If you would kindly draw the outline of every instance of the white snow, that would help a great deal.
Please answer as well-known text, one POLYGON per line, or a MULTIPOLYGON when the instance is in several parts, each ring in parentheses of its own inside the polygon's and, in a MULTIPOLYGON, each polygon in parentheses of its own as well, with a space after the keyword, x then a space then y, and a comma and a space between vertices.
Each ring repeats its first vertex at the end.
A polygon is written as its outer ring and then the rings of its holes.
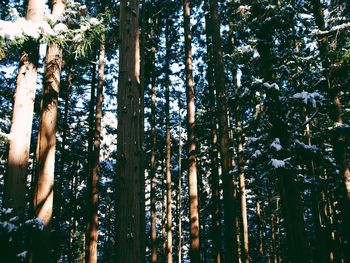
POLYGON ((271 162, 270 162, 273 167, 276 168, 280 168, 285 167, 285 162, 284 160, 272 159, 271 158, 271 162))
POLYGON ((280 143, 280 139, 279 138, 275 138, 271 145, 269 145, 277 151, 279 151, 283 148, 282 147, 280 143))
POLYGON ((267 88, 268 89, 273 89, 277 91, 281 90, 280 89, 279 86, 275 83, 270 84, 266 82, 262 84, 264 85, 263 86, 267 88))
POLYGON ((316 105, 316 99, 322 99, 323 97, 323 96, 316 92, 308 93, 310 92, 300 92, 302 93, 297 93, 293 95, 293 98, 297 99, 301 99, 304 103, 304 104, 308 104, 309 101, 315 109, 316 105))
POLYGON ((253 155, 254 158, 256 158, 262 155, 261 151, 260 150, 256 150, 253 155))
POLYGON ((24 251, 16 255, 16 257, 25 259, 27 257, 28 251, 24 251))

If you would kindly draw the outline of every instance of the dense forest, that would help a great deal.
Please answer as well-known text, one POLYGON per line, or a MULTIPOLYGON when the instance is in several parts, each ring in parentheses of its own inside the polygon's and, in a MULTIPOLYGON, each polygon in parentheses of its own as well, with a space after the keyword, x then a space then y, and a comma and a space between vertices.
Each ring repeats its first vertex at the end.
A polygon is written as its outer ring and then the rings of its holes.
POLYGON ((0 240, 1 262, 70 262, 118 262, 122 263, 165 262, 211 262, 240 263, 257 262, 326 263, 350 263, 350 2, 346 0, 116 0, 20 0, 0 0, 0 240))

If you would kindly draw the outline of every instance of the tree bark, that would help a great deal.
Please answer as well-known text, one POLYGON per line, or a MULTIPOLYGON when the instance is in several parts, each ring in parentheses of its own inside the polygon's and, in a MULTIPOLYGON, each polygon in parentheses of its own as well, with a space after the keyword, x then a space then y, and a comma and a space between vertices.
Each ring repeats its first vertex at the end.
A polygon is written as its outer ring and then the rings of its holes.
MULTIPOLYGON (((25 199, 28 171, 28 166, 30 150, 30 143, 31 137, 35 95, 36 87, 38 62, 39 56, 39 42, 30 39, 24 46, 21 54, 16 83, 16 90, 14 96, 14 101, 9 144, 7 170, 4 187, 3 206, 8 208, 12 208, 14 216, 24 217, 26 203, 25 199)), ((41 0, 29 0, 28 2, 26 19, 35 22, 39 22, 43 20, 44 15, 45 1, 41 0)))
POLYGON ((200 262, 200 228, 199 219, 198 196, 197 170, 196 151, 196 135, 195 106, 195 93, 194 89, 192 57, 191 40, 192 38, 190 22, 190 0, 184 0, 183 5, 184 16, 185 50, 185 66, 186 84, 187 106, 187 123, 188 145, 188 168, 189 186, 190 208, 190 254, 191 262, 194 263, 200 262))
POLYGON ((211 132, 210 160, 210 167, 211 175, 210 179, 212 196, 212 229, 211 231, 212 235, 213 249, 212 247, 213 262, 217 263, 221 263, 221 219, 220 204, 219 181, 218 153, 218 143, 217 120, 217 116, 215 94, 214 69, 213 68, 213 49, 211 41, 210 41, 212 33, 211 30, 211 20, 208 12, 205 17, 206 29, 207 54, 208 58, 207 65, 207 78, 209 94, 209 106, 211 114, 211 122, 210 126, 211 132))
MULTIPOLYGON (((151 131, 151 161, 150 166, 151 192, 150 197, 151 195, 151 241, 152 245, 151 252, 151 263, 157 263, 157 226, 156 203, 156 172, 157 162, 156 158, 157 144, 156 119, 156 69, 155 64, 156 46, 153 40, 151 59, 152 68, 151 77, 151 115, 150 119, 151 131)), ((154 37, 154 29, 151 29, 151 36, 154 37)), ((152 27, 156 25, 152 25, 152 27)), ((154 23, 154 21, 151 22, 154 23)))
POLYGON ((181 112, 181 93, 179 93, 178 103, 179 111, 179 123, 178 127, 179 131, 179 135, 178 164, 179 169, 178 176, 178 247, 177 251, 178 257, 178 263, 182 262, 182 214, 181 216, 182 208, 182 137, 181 112))
POLYGON ((87 262, 92 263, 97 263, 97 254, 98 232, 98 210, 99 194, 98 183, 100 171, 100 150, 101 140, 102 120, 103 110, 102 112, 103 97, 104 75, 105 44, 105 33, 102 33, 101 38, 99 58, 98 82, 96 102, 96 106, 95 127, 93 147, 93 157, 92 168, 89 179, 90 181, 89 185, 91 186, 89 196, 90 194, 90 202, 89 206, 90 210, 90 215, 87 235, 88 235, 87 241, 89 247, 88 254, 88 258, 87 262))
MULTIPOLYGON (((170 123, 170 76, 169 78, 170 71, 167 67, 166 74, 165 93, 166 105, 165 103, 166 118, 166 174, 167 196, 167 263, 172 263, 173 259, 173 251, 172 247, 173 243, 172 234, 173 236, 172 229, 172 182, 170 166, 171 166, 171 139, 170 128, 171 130, 170 123)), ((169 27, 167 23, 166 41, 166 65, 170 68, 170 52, 171 46, 169 42, 168 35, 169 27)))
MULTIPOLYGON (((51 43, 48 47, 46 58, 43 92, 41 100, 41 105, 40 122, 37 147, 36 161, 37 165, 36 182, 34 196, 34 209, 36 217, 42 221, 44 225, 44 231, 37 236, 34 241, 33 262, 49 262, 52 260, 51 255, 51 229, 53 205, 54 174, 55 166, 56 138, 57 117, 58 107, 58 98, 60 86, 60 78, 62 62, 62 51, 57 44, 51 43)), ((56 0, 52 2, 52 16, 58 17, 63 15, 65 8, 65 0, 56 0)))
POLYGON ((212 33, 214 65, 215 71, 215 78, 217 102, 217 110, 219 118, 219 133, 220 147, 221 167, 224 189, 224 213, 225 229, 224 233, 225 243, 225 262, 238 262, 239 259, 238 254, 238 246, 236 238, 237 229, 235 220, 236 216, 236 192, 234 189, 234 184, 235 180, 233 172, 233 166, 231 153, 229 149, 229 136, 226 95, 227 93, 225 85, 225 71, 221 45, 220 24, 216 0, 210 0, 210 8, 211 20, 213 27, 212 33))
POLYGON ((117 166, 116 185, 117 189, 116 194, 116 231, 117 235, 116 240, 116 256, 115 261, 122 262, 144 262, 145 258, 144 247, 144 181, 143 158, 143 122, 142 115, 143 95, 140 86, 139 72, 140 68, 139 31, 139 0, 120 0, 120 45, 119 62, 120 68, 119 72, 118 95, 118 125, 117 166))

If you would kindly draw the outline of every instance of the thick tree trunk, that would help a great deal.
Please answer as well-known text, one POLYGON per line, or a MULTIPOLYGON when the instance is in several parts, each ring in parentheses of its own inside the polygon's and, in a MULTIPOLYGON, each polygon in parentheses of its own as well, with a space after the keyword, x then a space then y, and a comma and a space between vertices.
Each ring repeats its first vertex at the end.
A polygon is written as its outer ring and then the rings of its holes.
MULTIPOLYGON (((4 187, 3 206, 8 208, 12 208, 14 215, 24 218, 24 215, 26 203, 25 199, 28 169, 28 163, 29 159, 34 105, 36 87, 38 63, 39 55, 38 42, 30 40, 24 46, 20 59, 16 84, 16 89, 14 97, 14 102, 10 135, 7 170, 4 187)), ((26 19, 35 22, 39 22, 43 20, 44 13, 45 1, 41 0, 29 0, 28 3, 26 19)))
POLYGON ((220 204, 219 181, 218 153, 218 143, 217 120, 217 116, 215 94, 214 69, 213 68, 213 48, 210 39, 212 34, 211 30, 211 22, 209 13, 207 13, 205 17, 206 29, 207 54, 208 58, 207 79, 208 83, 209 97, 209 106, 211 114, 211 125, 210 123, 211 131, 210 164, 211 177, 210 184, 211 182, 212 202, 212 235, 213 249, 212 247, 213 262, 217 263, 221 263, 221 219, 220 204))
POLYGON ((236 194, 234 190, 234 185, 235 177, 234 179, 232 157, 229 148, 229 136, 226 95, 225 78, 225 71, 222 50, 221 43, 219 15, 217 8, 217 0, 210 0, 210 8, 211 20, 213 27, 212 33, 214 66, 215 70, 215 78, 217 102, 217 110, 219 118, 219 131, 220 149, 221 165, 222 177, 224 188, 224 201, 225 241, 225 262, 238 262, 239 259, 238 254, 238 246, 236 238, 236 234, 237 232, 235 219, 236 215, 236 203, 235 205, 236 194))
POLYGON ((184 11, 185 55, 185 66, 186 84, 187 106, 187 123, 188 145, 188 168, 189 186, 190 208, 190 254, 191 262, 194 263, 200 262, 200 229, 199 218, 198 195, 197 170, 196 151, 196 135, 195 106, 195 96, 193 76, 192 69, 193 69, 192 60, 191 36, 190 15, 190 0, 184 0, 183 11, 184 11))
POLYGON ((105 33, 102 33, 101 38, 99 58, 98 83, 96 101, 95 131, 94 134, 92 168, 89 179, 90 181, 89 186, 90 184, 90 205, 89 203, 90 215, 88 229, 87 235, 88 235, 87 241, 89 249, 88 254, 87 262, 92 263, 97 263, 97 254, 98 232, 98 204, 99 198, 98 183, 100 171, 100 149, 101 141, 102 119, 103 112, 102 110, 103 96, 104 74, 105 45, 105 33))
POLYGON ((122 262, 144 262, 145 258, 144 247, 144 183, 143 156, 143 126, 142 111, 143 100, 142 87, 140 90, 139 73, 140 68, 139 39, 139 0, 120 0, 120 45, 119 62, 120 68, 119 72, 118 95, 118 123, 117 168, 116 185, 117 189, 116 194, 116 247, 117 251, 115 261, 122 262))
MULTIPOLYGON (((52 260, 51 255, 51 227, 53 207, 54 174, 55 166, 56 140, 57 113, 58 109, 58 98, 60 86, 60 79, 62 59, 62 51, 55 42, 48 45, 46 57, 45 73, 43 91, 41 102, 41 107, 40 122, 37 147, 37 165, 36 182, 34 196, 34 209, 36 217, 42 221, 44 225, 44 231, 34 240, 33 262, 49 262, 52 260)), ((65 0, 57 0, 52 2, 52 15, 55 17, 62 16, 65 9, 65 0)))

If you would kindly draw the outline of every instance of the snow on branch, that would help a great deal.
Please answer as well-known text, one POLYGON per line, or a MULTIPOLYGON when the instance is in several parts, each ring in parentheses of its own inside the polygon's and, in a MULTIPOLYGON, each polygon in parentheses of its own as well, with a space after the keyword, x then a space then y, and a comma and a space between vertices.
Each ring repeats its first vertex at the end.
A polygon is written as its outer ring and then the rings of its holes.
POLYGON ((311 34, 312 36, 316 36, 320 37, 323 36, 328 35, 335 32, 346 30, 349 28, 350 28, 350 22, 349 22, 334 26, 331 29, 327 30, 321 30, 317 29, 312 31, 311 34))

